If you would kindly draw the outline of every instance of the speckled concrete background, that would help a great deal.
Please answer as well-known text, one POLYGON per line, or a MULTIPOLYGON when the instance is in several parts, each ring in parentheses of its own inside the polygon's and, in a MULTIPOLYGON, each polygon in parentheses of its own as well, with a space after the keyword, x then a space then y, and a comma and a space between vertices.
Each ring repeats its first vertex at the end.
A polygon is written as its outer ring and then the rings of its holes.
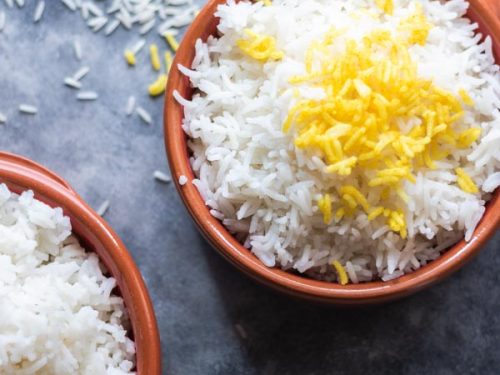
POLYGON ((273 374, 287 375, 340 374, 500 374, 500 234, 496 236, 475 260, 442 284, 400 302, 361 310, 342 310, 320 307, 290 300, 256 285, 238 272, 214 252, 197 232, 172 185, 159 184, 152 179, 153 170, 167 170, 162 134, 162 101, 148 99, 144 87, 153 77, 148 64, 142 63, 132 71, 125 66, 122 57, 123 46, 135 42, 133 35, 121 30, 109 38, 89 32, 79 17, 71 14, 58 1, 49 0, 44 18, 38 26, 31 23, 34 1, 28 0, 24 10, 8 10, 7 28, 0 35, 0 110, 9 116, 8 124, 0 127, 0 149, 24 155, 46 165, 68 180, 89 203, 96 208, 106 198, 112 202, 106 218, 123 239, 142 271, 154 302, 161 332, 165 374, 185 375, 238 374, 258 375, 273 374), (75 92, 61 84, 63 79, 84 64, 92 69, 84 81, 85 88, 97 91, 101 95, 97 102, 84 103, 75 101, 75 92), (154 115, 154 125, 144 125, 136 116, 128 118, 123 114, 127 98, 133 92, 140 103, 154 115), (40 110, 36 116, 18 115, 17 106, 23 102, 37 105, 40 110), (72 43, 76 37, 80 40, 85 53, 81 64, 73 56, 72 43), (234 328, 239 323, 247 335, 244 339, 234 328))

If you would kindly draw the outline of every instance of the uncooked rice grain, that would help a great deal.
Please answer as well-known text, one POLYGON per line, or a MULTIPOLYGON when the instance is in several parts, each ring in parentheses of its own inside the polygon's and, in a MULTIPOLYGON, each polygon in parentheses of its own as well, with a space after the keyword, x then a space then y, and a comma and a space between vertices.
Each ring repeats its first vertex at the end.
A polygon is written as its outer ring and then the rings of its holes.
POLYGON ((147 124, 151 124, 152 122, 152 118, 150 114, 143 108, 141 106, 137 106, 136 108, 136 112, 141 119, 147 124))
POLYGON ((82 85, 81 82, 76 80, 72 77, 66 77, 64 80, 64 84, 67 86, 72 87, 70 88, 80 89, 82 85))
POLYGON ((129 96, 128 100, 127 101, 126 111, 125 111, 127 116, 130 116, 133 112, 135 108, 136 102, 136 100, 134 96, 129 96))
POLYGON ((167 183, 171 182, 171 177, 169 176, 165 173, 158 170, 156 170, 153 174, 153 175, 156 180, 160 182, 167 183))
POLYGON ((146 43, 146 40, 142 38, 138 40, 130 49, 134 55, 136 55, 142 50, 146 43))
POLYGON ((108 36, 112 34, 118 27, 120 23, 119 21, 115 19, 116 20, 111 21, 106 27, 105 31, 105 35, 108 36))
POLYGON ((40 21, 40 19, 41 19, 45 9, 45 1, 43 0, 39 0, 39 2, 38 2, 34 12, 33 20, 35 23, 40 21))
POLYGON ((75 4, 73 0, 61 0, 64 5, 69 9, 72 11, 75 11, 77 9, 75 4))
POLYGON ((81 101, 92 101, 98 99, 98 95, 96 92, 92 91, 82 91, 77 94, 77 99, 81 101))
POLYGON ((108 200, 104 200, 106 201, 103 201, 96 211, 99 216, 104 216, 108 210, 110 206, 110 201, 108 200))
POLYGON ((0 12, 0 32, 2 32, 4 30, 6 22, 6 16, 5 12, 1 11, 0 12))
POLYGON ((74 40, 73 45, 75 56, 78 59, 76 60, 81 60, 82 58, 82 48, 80 43, 78 40, 74 40))
POLYGON ((90 72, 90 67, 86 66, 83 67, 82 67, 73 75, 73 79, 77 81, 79 81, 90 72))
POLYGON ((28 114, 36 114, 38 110, 36 106, 25 104, 20 104, 19 106, 19 110, 21 113, 28 114))

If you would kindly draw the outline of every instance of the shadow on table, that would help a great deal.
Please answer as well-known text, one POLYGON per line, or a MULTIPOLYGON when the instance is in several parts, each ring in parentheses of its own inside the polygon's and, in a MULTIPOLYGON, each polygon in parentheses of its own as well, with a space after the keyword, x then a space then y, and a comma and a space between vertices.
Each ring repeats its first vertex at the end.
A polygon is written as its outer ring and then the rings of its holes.
POLYGON ((453 374, 460 369, 465 373, 472 373, 486 365, 491 358, 480 352, 485 345, 481 324, 475 318, 488 320, 481 306, 477 306, 477 297, 467 284, 469 275, 462 271, 443 283, 409 298, 388 304, 363 308, 333 308, 290 299, 258 285, 241 274, 213 251, 206 252, 207 262, 220 293, 224 309, 239 335, 241 344, 249 365, 258 375, 317 374, 453 374))

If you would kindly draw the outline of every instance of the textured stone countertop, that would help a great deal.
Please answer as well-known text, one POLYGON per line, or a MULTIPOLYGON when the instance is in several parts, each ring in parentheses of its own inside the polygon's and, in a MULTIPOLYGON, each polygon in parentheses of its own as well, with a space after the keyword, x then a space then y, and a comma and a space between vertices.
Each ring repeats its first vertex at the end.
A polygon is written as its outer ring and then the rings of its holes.
MULTIPOLYGON (((48 0, 43 20, 36 26, 31 20, 35 1, 28 0, 24 9, 7 10, 0 0, 0 10, 6 10, 7 22, 4 32, 0 34, 0 111, 8 115, 8 124, 0 126, 0 148, 32 158, 59 173, 95 208, 107 198, 112 202, 106 218, 124 241, 142 271, 155 305, 163 347, 164 373, 179 375, 243 374, 247 375, 392 374, 500 374, 500 237, 498 233, 472 262, 440 285, 398 302, 370 308, 351 310, 327 308, 290 300, 255 284, 216 254, 198 232, 172 186, 153 181, 152 173, 158 169, 168 172, 163 143, 162 126, 162 99, 150 100, 144 88, 153 77, 148 63, 142 62, 133 70, 125 66, 122 55, 123 48, 136 40, 136 35, 120 30, 108 38, 91 33, 78 16, 71 14, 59 1, 48 0), (90 65, 91 71, 83 80, 86 89, 97 91, 100 96, 97 102, 76 102, 75 91, 61 85, 63 78, 77 70, 82 65, 90 65), (153 125, 144 125, 136 116, 126 117, 124 113, 127 99, 132 93, 153 116, 153 125), (16 109, 20 103, 34 104, 40 109, 36 116, 20 115, 16 109), (75 61, 72 44, 75 39, 80 39, 84 53, 83 62, 75 61), (243 336, 234 328, 239 324, 245 332, 243 336)), ((150 41, 158 37, 151 32, 150 41)))

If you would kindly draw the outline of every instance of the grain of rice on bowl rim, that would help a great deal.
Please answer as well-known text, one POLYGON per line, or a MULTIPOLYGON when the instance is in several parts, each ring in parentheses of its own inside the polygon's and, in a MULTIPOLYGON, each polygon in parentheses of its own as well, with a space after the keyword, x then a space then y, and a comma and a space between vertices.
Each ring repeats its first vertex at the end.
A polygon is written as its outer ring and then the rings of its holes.
POLYGON ((34 198, 32 191, 25 191, 20 195, 10 192, 5 183, 0 185, 0 374, 48 374, 52 375, 83 374, 108 374, 116 375, 135 374, 135 344, 127 335, 129 322, 122 298, 114 295, 115 280, 104 275, 105 271, 96 254, 85 251, 71 233, 70 219, 63 215, 62 209, 50 207, 34 198))
POLYGON ((197 41, 195 57, 191 67, 177 66, 196 90, 191 101, 174 92, 177 101, 184 106, 183 128, 189 137, 191 164, 197 178, 192 181, 215 216, 266 265, 304 274, 314 278, 346 284, 380 279, 386 281, 421 268, 463 237, 469 241, 485 210, 485 205, 500 182, 500 74, 492 53, 491 40, 475 34, 477 26, 464 17, 469 4, 463 0, 440 1, 380 0, 276 0, 271 2, 229 1, 217 9, 219 36, 197 41))

